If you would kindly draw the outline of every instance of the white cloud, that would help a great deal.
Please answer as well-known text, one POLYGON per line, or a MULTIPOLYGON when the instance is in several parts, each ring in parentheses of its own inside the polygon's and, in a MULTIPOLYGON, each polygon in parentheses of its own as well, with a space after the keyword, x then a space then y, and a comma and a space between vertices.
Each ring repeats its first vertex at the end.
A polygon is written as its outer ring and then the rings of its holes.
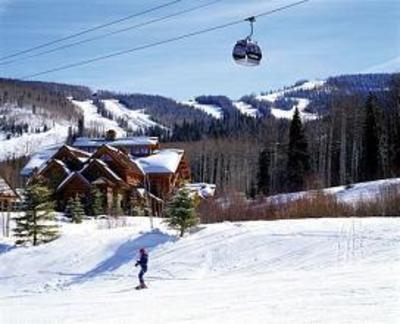
POLYGON ((362 72, 366 73, 370 73, 387 72, 400 72, 400 56, 398 56, 394 58, 384 62, 370 67, 364 71, 362 72))

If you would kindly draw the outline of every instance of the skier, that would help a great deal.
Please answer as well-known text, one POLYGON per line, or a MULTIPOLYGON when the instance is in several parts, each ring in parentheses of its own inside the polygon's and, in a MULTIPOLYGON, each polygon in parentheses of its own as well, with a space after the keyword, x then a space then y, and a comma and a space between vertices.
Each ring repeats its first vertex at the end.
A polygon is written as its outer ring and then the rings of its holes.
POLYGON ((148 254, 144 248, 141 248, 139 251, 140 255, 140 259, 136 262, 135 266, 136 268, 139 264, 141 268, 141 269, 138 276, 140 284, 136 287, 137 290, 147 288, 143 278, 144 275, 147 271, 148 258, 148 254))

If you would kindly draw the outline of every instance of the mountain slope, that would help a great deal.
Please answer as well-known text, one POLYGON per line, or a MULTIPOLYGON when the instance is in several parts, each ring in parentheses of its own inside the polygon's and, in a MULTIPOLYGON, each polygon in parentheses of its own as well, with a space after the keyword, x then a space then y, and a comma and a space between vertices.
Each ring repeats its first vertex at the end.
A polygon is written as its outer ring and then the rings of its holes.
POLYGON ((160 323, 346 323, 395 323, 400 314, 396 304, 400 292, 397 280, 400 265, 398 255, 400 231, 400 223, 394 218, 294 220, 287 221, 228 223, 203 226, 198 232, 179 240, 156 219, 156 225, 160 230, 148 231, 148 219, 134 218, 122 227, 108 229, 105 221, 86 221, 81 225, 63 224, 63 237, 51 243, 40 247, 10 249, 5 241, 0 246, 0 292, 2 296, 0 318, 1 323, 43 323, 49 320, 59 323, 83 322, 98 323, 123 322, 160 323), (137 281, 134 263, 138 249, 144 246, 150 250, 150 263, 147 278, 150 289, 138 292, 133 289, 137 281))

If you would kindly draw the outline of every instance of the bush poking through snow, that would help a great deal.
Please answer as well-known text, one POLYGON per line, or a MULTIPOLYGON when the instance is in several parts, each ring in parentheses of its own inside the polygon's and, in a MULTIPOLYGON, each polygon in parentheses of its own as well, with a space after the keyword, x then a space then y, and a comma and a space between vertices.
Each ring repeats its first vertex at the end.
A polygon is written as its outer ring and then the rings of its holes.
POLYGON ((334 217, 352 217, 389 216, 394 217, 400 215, 400 188, 395 186, 380 189, 376 197, 366 200, 355 201, 352 203, 345 203, 341 201, 333 195, 319 191, 311 193, 297 200, 279 203, 267 202, 263 199, 257 200, 248 200, 236 193, 230 193, 221 198, 212 199, 202 202, 197 210, 202 223, 214 223, 226 221, 274 220, 281 219, 294 219, 311 218, 334 217))
POLYGON ((165 212, 165 216, 167 217, 167 222, 169 226, 178 230, 182 238, 184 233, 190 228, 198 224, 199 219, 197 217, 195 209, 195 204, 194 200, 190 196, 190 192, 186 189, 182 189, 177 192, 169 203, 165 212))
POLYGON ((17 237, 16 244, 20 245, 22 244, 31 243, 35 246, 44 243, 50 242, 58 237, 57 225, 52 224, 54 221, 54 202, 50 200, 52 194, 50 190, 42 179, 37 178, 30 182, 26 189, 25 197, 25 207, 26 205, 25 215, 21 217, 15 218, 16 223, 15 236, 17 237))

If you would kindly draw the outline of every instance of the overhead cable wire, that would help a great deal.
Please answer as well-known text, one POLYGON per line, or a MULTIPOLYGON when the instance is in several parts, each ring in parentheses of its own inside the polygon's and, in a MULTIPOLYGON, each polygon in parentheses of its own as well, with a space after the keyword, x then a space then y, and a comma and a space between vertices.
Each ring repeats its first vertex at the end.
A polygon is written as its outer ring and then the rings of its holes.
POLYGON ((21 51, 6 55, 7 56, 0 57, 0 61, 1 61, 28 53, 56 44, 60 43, 64 41, 78 37, 104 28, 138 17, 164 8, 169 7, 183 1, 184 0, 175 0, 167 3, 150 8, 143 11, 126 16, 125 17, 110 21, 106 23, 89 28, 76 33, 71 34, 67 36, 29 48, 21 51))
MULTIPOLYGON (((242 19, 223 24, 178 36, 163 40, 132 48, 93 58, 57 67, 22 77, 22 79, 28 79, 39 76, 48 74, 81 66, 90 64, 96 62, 119 56, 128 54, 139 51, 158 46, 165 44, 170 43, 189 38, 214 31, 234 26, 242 23, 248 19, 244 20, 242 19)), ((303 0, 301 1, 295 2, 269 11, 263 12, 254 16, 255 18, 259 18, 273 14, 305 3, 311 0, 303 0)))
POLYGON ((104 34, 84 39, 79 41, 64 45, 44 51, 31 55, 17 58, 12 60, 0 62, 0 66, 3 65, 8 65, 26 60, 27 59, 38 57, 60 51, 61 50, 74 47, 91 42, 102 39, 112 36, 143 27, 160 22, 189 13, 208 7, 224 0, 216 0, 197 6, 157 18, 130 26, 104 34))

